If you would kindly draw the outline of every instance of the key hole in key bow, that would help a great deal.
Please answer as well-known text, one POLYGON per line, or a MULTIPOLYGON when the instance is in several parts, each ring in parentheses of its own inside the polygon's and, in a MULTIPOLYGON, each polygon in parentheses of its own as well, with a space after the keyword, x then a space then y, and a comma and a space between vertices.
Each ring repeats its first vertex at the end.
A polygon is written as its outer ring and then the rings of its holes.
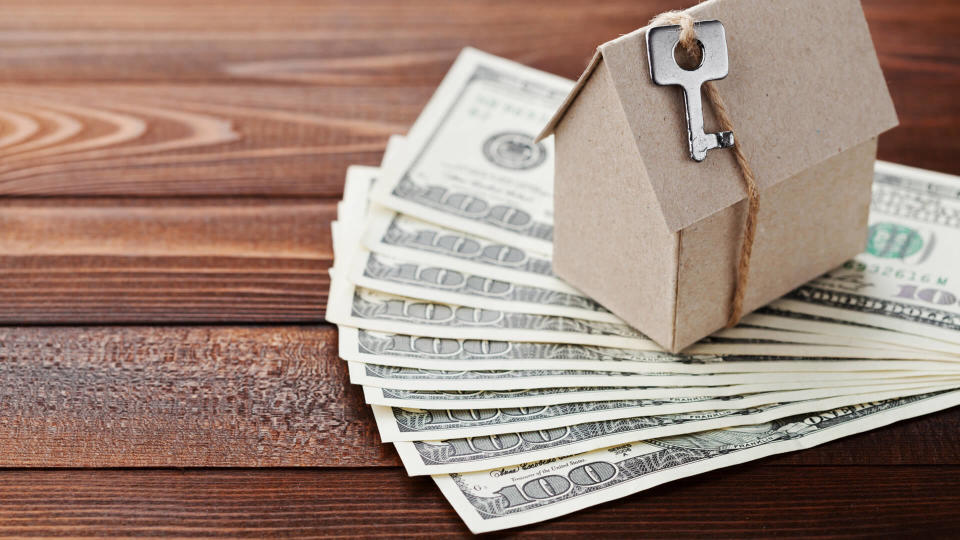
POLYGON ((704 54, 704 48, 702 42, 697 40, 695 50, 689 51, 678 41, 674 47, 674 58, 678 66, 687 71, 695 71, 703 64, 704 54))

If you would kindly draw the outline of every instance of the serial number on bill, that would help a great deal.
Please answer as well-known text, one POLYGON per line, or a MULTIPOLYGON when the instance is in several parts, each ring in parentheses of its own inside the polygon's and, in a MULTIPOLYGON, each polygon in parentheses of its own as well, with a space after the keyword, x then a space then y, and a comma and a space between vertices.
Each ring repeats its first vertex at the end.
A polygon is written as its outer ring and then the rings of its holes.
POLYGON ((857 261, 849 261, 844 264, 844 268, 870 274, 878 275, 884 277, 892 277, 903 280, 929 284, 935 284, 943 286, 948 285, 948 276, 936 275, 931 273, 919 272, 915 270, 887 265, 875 264, 869 264, 857 261))

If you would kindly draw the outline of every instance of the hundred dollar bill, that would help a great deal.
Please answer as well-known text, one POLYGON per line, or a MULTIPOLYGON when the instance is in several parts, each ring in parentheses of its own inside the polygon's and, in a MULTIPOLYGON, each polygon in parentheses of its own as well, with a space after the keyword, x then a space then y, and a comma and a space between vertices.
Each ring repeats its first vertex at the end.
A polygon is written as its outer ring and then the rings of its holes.
POLYGON ((637 331, 625 325, 552 316, 500 311, 424 301, 389 294, 354 286, 340 277, 340 271, 334 271, 326 314, 327 320, 336 324, 373 330, 442 337, 486 338, 556 342, 575 342, 650 350, 661 350, 656 344, 637 331))
MULTIPOLYGON (((709 399, 736 399, 758 393, 768 393, 798 391, 810 391, 809 400, 823 396, 817 392, 826 389, 835 389, 837 394, 849 393, 847 389, 868 385, 872 388, 889 388, 904 385, 895 379, 872 380, 868 381, 858 378, 847 382, 837 381, 811 389, 804 384, 769 383, 712 387, 581 387, 526 389, 495 391, 489 390, 466 391, 462 390, 409 390, 383 387, 363 386, 365 402, 369 404, 434 410, 439 409, 473 409, 537 407, 569 403, 632 400, 679 401, 683 400, 698 401, 709 399)), ((791 394, 789 400, 807 399, 803 395, 791 394)), ((949 378, 931 380, 932 383, 949 382, 949 378)))
POLYGON ((337 203, 337 220, 331 223, 331 232, 334 261, 342 261, 346 265, 352 257, 356 250, 356 246, 360 239, 360 223, 367 212, 367 196, 371 186, 380 169, 375 167, 352 165, 347 168, 343 199, 337 203))
POLYGON ((404 146, 404 137, 395 135, 389 138, 382 160, 381 167, 354 165, 348 166, 344 186, 343 199, 337 203, 337 220, 341 225, 339 234, 333 234, 335 259, 349 263, 349 257, 360 243, 365 223, 371 213, 375 211, 370 209, 369 195, 372 188, 383 167, 395 162, 402 153, 404 146), (343 255, 338 255, 338 244, 343 255))
POLYGON ((553 146, 551 141, 534 142, 534 138, 572 87, 572 81, 471 49, 464 49, 407 135, 405 155, 398 164, 385 171, 374 192, 375 201, 394 210, 548 255, 552 247, 553 146))
POLYGON ((406 139, 400 136, 392 136, 387 145, 381 168, 361 167, 347 178, 344 199, 350 198, 355 201, 351 208, 361 210, 352 212, 356 226, 365 229, 362 242, 370 251, 398 258, 415 258, 421 262, 519 284, 533 286, 571 294, 581 293, 553 274, 551 257, 425 221, 380 206, 368 207, 365 201, 376 177, 381 176, 381 171, 393 168, 406 149, 406 139))
POLYGON ((952 362, 912 360, 862 360, 824 357, 724 356, 705 354, 697 355, 568 344, 423 337, 373 331, 342 326, 339 335, 339 356, 345 360, 373 364, 423 369, 457 370, 548 369, 610 371, 634 373, 672 372, 693 374, 767 372, 850 372, 883 370, 960 371, 960 366, 952 362))
MULTIPOLYGON (((378 331, 443 338, 486 339, 564 343, 654 351, 663 351, 658 345, 635 329, 626 325, 562 317, 502 311, 418 300, 357 287, 345 280, 335 267, 331 272, 332 281, 326 314, 327 321, 340 325, 378 331)), ((750 331, 757 337, 745 339, 709 338, 686 349, 685 354, 702 354, 781 356, 802 356, 869 359, 924 358, 938 359, 937 354, 893 349, 873 349, 843 346, 785 343, 786 339, 816 339, 815 335, 796 332, 782 332, 757 328, 750 331), (771 336, 765 340, 759 336, 771 336)))
POLYGON ((349 279, 352 283, 366 288, 403 296, 439 302, 507 311, 518 311, 526 313, 585 319, 625 325, 624 321, 611 313, 591 298, 579 293, 563 292, 463 273, 453 269, 435 266, 413 259, 372 253, 364 248, 355 251, 349 279))
POLYGON ((340 224, 338 220, 333 220, 330 225, 331 229, 331 236, 333 240, 333 246, 334 260, 336 261, 338 257, 338 246, 344 245, 337 240, 345 235, 340 228, 340 224))
POLYGON ((960 378, 956 371, 926 372, 902 371, 877 371, 861 373, 830 372, 734 373, 693 375, 689 374, 661 373, 644 374, 571 370, 531 370, 451 371, 408 368, 349 362, 350 379, 353 384, 417 390, 506 390, 520 388, 568 387, 578 384, 606 387, 715 387, 735 385, 784 384, 801 386, 776 387, 771 389, 810 388, 837 382, 843 383, 890 379, 908 383, 925 381, 933 377, 960 378))
MULTIPOLYGON (((368 196, 374 182, 380 173, 381 168, 359 165, 352 165, 348 167, 344 185, 344 193, 343 198, 338 205, 338 220, 346 222, 350 220, 351 225, 362 223, 368 213, 368 196)), ((350 231, 355 234, 350 240, 359 239, 361 231, 355 228, 350 231)), ((391 137, 391 143, 388 143, 388 148, 396 147, 391 137)))
POLYGON ((438 486, 473 533, 480 533, 538 522, 628 495, 674 480, 780 453, 808 448, 833 440, 957 405, 960 401, 960 391, 951 391, 873 402, 814 413, 802 414, 764 423, 625 444, 567 457, 473 473, 433 476, 438 486))
POLYGON ((774 308, 837 319, 922 336, 960 345, 960 177, 878 162, 874 181, 867 251, 842 266, 799 288, 772 304, 774 308))
POLYGON ((943 382, 914 386, 897 383, 883 385, 809 389, 718 397, 643 399, 571 403, 544 406, 471 409, 427 409, 373 405, 373 410, 382 442, 436 440, 477 437, 524 431, 550 430, 590 422, 598 422, 635 417, 750 408, 777 403, 815 400, 849 395, 878 394, 944 386, 943 382))
POLYGON ((784 311, 765 307, 743 318, 741 324, 749 326, 780 329, 814 334, 848 338, 860 343, 884 344, 888 346, 941 353, 949 356, 941 358, 960 360, 960 345, 922 336, 869 326, 849 321, 839 320, 797 312, 784 311))
POLYGON ((598 422, 592 422, 550 429, 432 441, 400 441, 393 442, 409 475, 450 473, 485 470, 551 459, 632 442, 743 425, 771 422, 784 417, 859 404, 864 402, 894 399, 932 392, 956 389, 954 385, 948 386, 902 389, 885 392, 833 397, 817 400, 771 404, 743 409, 732 409, 629 418, 598 422))
POLYGON ((574 293, 579 292, 553 274, 550 257, 510 245, 424 221, 386 209, 374 209, 370 214, 363 240, 364 246, 373 252, 398 257, 415 257, 425 263, 453 269, 458 271, 561 292, 574 293))

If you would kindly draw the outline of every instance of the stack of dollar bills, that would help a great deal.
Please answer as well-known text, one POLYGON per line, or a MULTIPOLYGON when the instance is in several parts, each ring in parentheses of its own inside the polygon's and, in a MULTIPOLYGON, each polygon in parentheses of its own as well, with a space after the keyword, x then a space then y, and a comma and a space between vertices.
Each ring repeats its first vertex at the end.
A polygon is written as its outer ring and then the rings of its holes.
POLYGON ((670 354, 551 272, 553 159, 551 141, 532 141, 571 87, 571 81, 470 49, 462 53, 406 137, 391 139, 380 168, 351 166, 333 230, 335 259, 326 318, 339 326, 339 355, 348 363, 351 382, 362 386, 384 442, 393 443, 409 475, 431 475, 471 531, 482 532, 529 524, 618 498, 676 479, 778 453, 800 449, 960 404, 960 178, 877 162, 867 252, 679 354, 670 354))

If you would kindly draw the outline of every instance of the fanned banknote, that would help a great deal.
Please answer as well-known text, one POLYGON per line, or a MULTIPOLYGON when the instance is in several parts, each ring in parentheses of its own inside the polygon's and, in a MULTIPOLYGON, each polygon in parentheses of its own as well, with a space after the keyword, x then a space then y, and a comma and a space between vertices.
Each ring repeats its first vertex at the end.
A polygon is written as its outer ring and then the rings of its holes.
POLYGON ((370 212, 363 239, 364 246, 372 252, 398 257, 413 257, 422 262, 467 273, 550 290, 574 294, 578 291, 554 275, 550 257, 507 244, 421 220, 415 217, 380 208, 370 212))
POLYGON ((362 363, 423 369, 446 370, 512 370, 517 368, 609 371, 629 373, 646 373, 667 372, 697 374, 783 372, 851 372, 897 370, 931 371, 936 372, 960 370, 960 366, 948 357, 946 361, 909 360, 909 354, 885 353, 886 358, 866 360, 835 357, 743 356, 708 354, 674 354, 666 352, 603 347, 574 344, 487 340, 477 339, 423 337, 341 326, 339 350, 341 358, 362 363), (889 358, 899 355, 901 359, 889 358))
POLYGON ((949 372, 881 371, 855 374, 839 372, 783 372, 699 374, 656 373, 646 374, 569 370, 526 370, 452 371, 409 368, 349 362, 351 382, 361 385, 408 389, 447 390, 509 390, 517 388, 536 388, 567 387, 579 383, 607 387, 641 387, 654 388, 693 387, 708 388, 721 386, 746 385, 765 389, 761 391, 837 385, 847 385, 866 380, 873 381, 894 380, 910 382, 937 379, 960 379, 960 374, 949 372))
POLYGON ((811 333, 817 335, 839 336, 851 338, 861 343, 870 342, 884 346, 936 352, 945 354, 954 361, 960 360, 960 355, 956 344, 915 334, 910 334, 850 321, 842 320, 795 311, 785 311, 767 306, 743 318, 741 324, 759 327, 773 328, 811 333))
POLYGON ((553 216, 552 211, 553 176, 552 141, 534 143, 533 139, 563 100, 573 83, 568 80, 472 49, 465 48, 408 134, 406 155, 396 164, 385 171, 372 199, 392 209, 462 230, 476 229, 481 235, 545 254, 552 251, 553 216))
POLYGON ((621 324, 626 324, 592 299, 580 293, 558 291, 470 274, 421 262, 418 257, 405 258, 373 253, 365 249, 359 249, 355 253, 348 279, 356 285, 402 296, 413 297, 445 303, 502 310, 576 318, 621 324))
POLYGON ((482 437, 512 432, 548 430, 580 424, 630 418, 710 411, 743 410, 779 403, 810 402, 847 396, 848 402, 859 403, 863 395, 899 394, 906 391, 927 392, 929 388, 941 388, 956 383, 928 382, 919 386, 898 382, 879 386, 875 384, 849 387, 835 387, 742 394, 718 397, 706 396, 689 398, 667 397, 662 399, 622 400, 570 403, 543 406, 509 407, 490 409, 465 409, 453 408, 425 409, 406 407, 372 406, 381 437, 384 442, 438 440, 457 438, 482 437))
POLYGON ((546 429, 429 441, 394 442, 408 473, 412 475, 475 471, 511 466, 519 462, 527 463, 541 461, 616 445, 657 438, 729 427, 775 421, 785 417, 848 406, 855 406, 867 400, 880 400, 948 390, 956 385, 929 386, 833 397, 817 400, 770 404, 742 409, 705 410, 665 415, 655 415, 589 422, 546 429))
POLYGON ((839 395, 851 392, 861 393, 865 390, 854 390, 865 387, 883 390, 892 387, 903 386, 903 382, 896 379, 871 381, 852 377, 850 381, 812 388, 803 388, 808 385, 756 384, 710 387, 570 387, 508 390, 412 390, 372 386, 363 386, 365 402, 371 405, 378 405, 436 410, 462 410, 471 409, 536 407, 583 402, 606 402, 640 400, 686 400, 697 402, 709 399, 729 399, 745 398, 760 393, 780 394, 788 393, 784 399, 798 400, 825 396, 824 391, 839 395), (791 386, 791 388, 771 388, 771 386, 791 386))

